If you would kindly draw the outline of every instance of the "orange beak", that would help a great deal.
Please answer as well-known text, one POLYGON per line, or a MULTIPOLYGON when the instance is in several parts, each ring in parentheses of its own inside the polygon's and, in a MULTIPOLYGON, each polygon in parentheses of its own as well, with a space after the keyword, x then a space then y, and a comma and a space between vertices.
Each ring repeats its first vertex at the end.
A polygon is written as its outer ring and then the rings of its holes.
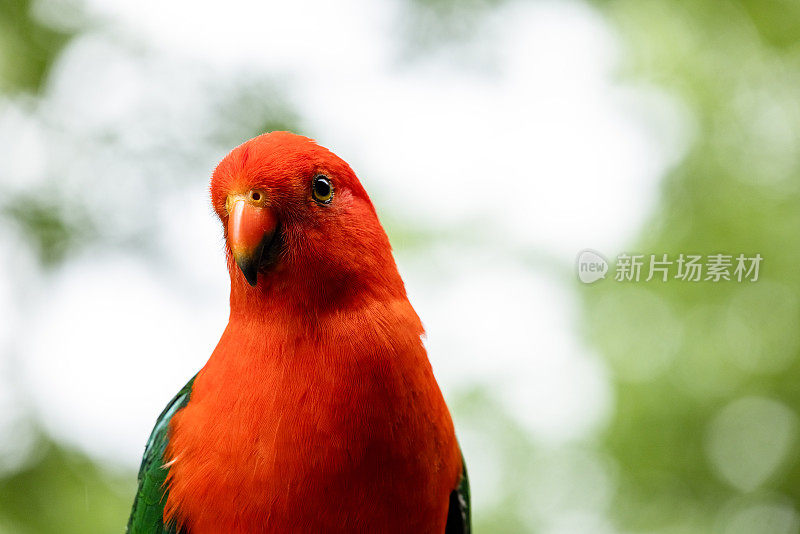
POLYGON ((271 242, 277 226, 277 219, 273 211, 267 207, 254 205, 243 198, 232 199, 233 206, 230 212, 228 223, 228 241, 235 261, 249 284, 255 287, 264 249, 271 242))

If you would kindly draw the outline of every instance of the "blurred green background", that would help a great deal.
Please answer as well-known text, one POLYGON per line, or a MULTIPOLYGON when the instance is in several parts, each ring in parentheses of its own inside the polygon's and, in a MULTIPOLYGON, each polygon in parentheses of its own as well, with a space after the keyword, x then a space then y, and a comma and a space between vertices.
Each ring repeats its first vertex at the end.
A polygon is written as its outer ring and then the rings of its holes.
MULTIPOLYGON (((370 187, 402 266, 411 272, 465 241, 483 263, 506 262, 566 288, 555 296, 576 303, 575 343, 585 347, 607 392, 606 407, 585 430, 565 439, 543 440, 502 396, 503 383, 464 380, 445 391, 474 472, 475 530, 484 533, 575 532, 775 534, 800 532, 800 465, 797 461, 800 395, 800 238, 800 3, 793 1, 719 1, 598 0, 591 3, 548 1, 549 12, 588 13, 614 38, 618 58, 609 75, 633 114, 669 116, 648 123, 659 140, 663 124, 679 122, 665 151, 677 155, 653 175, 654 201, 641 200, 645 216, 605 253, 761 254, 765 258, 757 283, 615 282, 610 278, 588 286, 578 283, 569 256, 540 246, 494 238, 491 213, 470 221, 415 219, 393 209, 398 202, 391 188, 370 187)), ((23 334, 49 307, 48 285, 99 249, 168 264, 155 241, 160 228, 145 206, 154 198, 192 194, 200 204, 212 164, 233 146, 263 131, 289 129, 316 137, 314 114, 288 80, 266 69, 241 68, 222 80, 206 67, 202 56, 176 59, 128 26, 108 38, 145 67, 135 73, 146 90, 150 77, 177 78, 170 93, 156 94, 154 99, 186 99, 181 89, 199 92, 203 98, 165 116, 143 104, 135 112, 145 126, 120 121, 111 105, 108 120, 86 126, 82 110, 53 87, 80 73, 113 68, 114 54, 96 55, 96 62, 65 68, 65 53, 118 23, 78 2, 0 0, 0 137, 8 148, 31 128, 45 129, 44 150, 23 156, 3 150, 0 171, 0 254, 5 262, 7 327, 0 370, 7 423, 0 426, 0 533, 102 533, 123 531, 135 486, 134 462, 84 446, 57 433, 39 407, 37 382, 21 378, 30 340, 23 334), (60 153, 59 165, 43 165, 33 159, 60 153)), ((435 57, 475 80, 496 76, 491 51, 507 29, 500 17, 525 3, 511 0, 405 0, 388 11, 396 60, 388 67, 401 74, 435 57)), ((502 320, 511 308, 483 311, 499 318, 496 336, 521 323, 532 352, 545 360, 559 349, 536 344, 545 327, 534 316, 502 320)), ((495 134, 480 127, 480 101, 463 110, 474 118, 476 139, 495 134)), ((571 60, 566 50, 537 50, 557 64, 571 60)), ((168 396, 166 389, 147 406, 153 421, 168 396)), ((446 354, 456 362, 436 372, 445 386, 461 355, 446 354)), ((102 86, 81 105, 90 107, 107 96, 102 86)), ((534 413, 550 402, 545 394, 525 409, 534 413)), ((171 265, 180 278, 198 263, 171 265)), ((337 151, 335 127, 321 141, 337 151)), ((398 91, 401 98, 415 98, 412 82, 398 91)), ((124 422, 128 411, 109 407, 111 417, 124 422)), ((502 357, 487 352, 488 365, 502 366, 502 357)), ((536 158, 535 154, 502 154, 503 159, 536 158)), ((419 311, 432 333, 437 320, 419 311)), ((584 147, 576 143, 571 157, 581 160, 584 147)), ((89 381, 113 381, 100 370, 89 381)), ((436 127, 431 117, 418 123, 420 129, 436 127)), ((547 153, 547 137, 531 142, 547 153)), ((538 176, 529 180, 558 181, 558 176, 538 176)), ((225 309, 213 325, 221 332, 225 309)), ((394 158, 410 158, 399 145, 394 158)), ((208 353, 191 356, 200 366, 208 353)), ((528 191, 506 191, 509 199, 528 191)), ((466 297, 459 306, 479 305, 466 297)), ((197 370, 187 363, 183 377, 197 370)))

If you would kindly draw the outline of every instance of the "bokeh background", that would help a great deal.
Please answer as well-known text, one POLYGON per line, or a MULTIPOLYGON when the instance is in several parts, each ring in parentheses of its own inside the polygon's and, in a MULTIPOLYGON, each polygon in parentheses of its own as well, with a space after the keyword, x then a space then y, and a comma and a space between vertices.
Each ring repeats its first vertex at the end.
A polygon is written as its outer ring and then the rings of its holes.
POLYGON ((214 165, 232 147, 261 132, 285 128, 313 137, 351 163, 378 206, 411 298, 427 328, 430 357, 452 411, 471 473, 476 533, 788 533, 800 532, 800 329, 800 3, 793 0, 408 0, 323 2, 214 2, 135 0, 0 0, 0 534, 122 532, 135 488, 135 472, 150 428, 164 404, 205 362, 226 323, 228 283, 220 229, 208 203, 207 184, 214 165), (575 255, 588 246, 614 258, 621 253, 761 254, 764 258, 758 283, 577 281, 575 255))

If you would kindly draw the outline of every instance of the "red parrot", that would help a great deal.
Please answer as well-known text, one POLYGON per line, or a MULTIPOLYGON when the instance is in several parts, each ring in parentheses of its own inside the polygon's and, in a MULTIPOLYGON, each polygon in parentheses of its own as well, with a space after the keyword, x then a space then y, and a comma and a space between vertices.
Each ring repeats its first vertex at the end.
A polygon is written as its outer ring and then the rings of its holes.
POLYGON ((453 424, 422 344, 423 327, 407 296, 386 235, 366 192, 348 163, 306 137, 275 131, 250 140, 231 151, 214 170, 210 186, 213 207, 223 226, 231 288, 229 322, 207 363, 177 395, 160 416, 146 446, 128 529, 130 534, 175 533, 195 534, 314 533, 468 533, 470 529, 469 484, 453 424))

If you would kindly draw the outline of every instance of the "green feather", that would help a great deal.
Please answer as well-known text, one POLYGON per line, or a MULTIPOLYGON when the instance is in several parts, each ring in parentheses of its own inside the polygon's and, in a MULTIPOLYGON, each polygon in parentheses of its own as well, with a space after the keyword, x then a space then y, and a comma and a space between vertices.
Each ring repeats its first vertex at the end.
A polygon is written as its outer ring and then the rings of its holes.
POLYGON ((179 534, 174 524, 165 525, 163 519, 163 513, 168 494, 166 483, 168 468, 163 467, 166 461, 164 456, 169 440, 169 424, 173 416, 188 403, 195 378, 194 376, 169 403, 159 417, 147 442, 138 477, 139 486, 133 505, 127 528, 127 534, 179 534))

